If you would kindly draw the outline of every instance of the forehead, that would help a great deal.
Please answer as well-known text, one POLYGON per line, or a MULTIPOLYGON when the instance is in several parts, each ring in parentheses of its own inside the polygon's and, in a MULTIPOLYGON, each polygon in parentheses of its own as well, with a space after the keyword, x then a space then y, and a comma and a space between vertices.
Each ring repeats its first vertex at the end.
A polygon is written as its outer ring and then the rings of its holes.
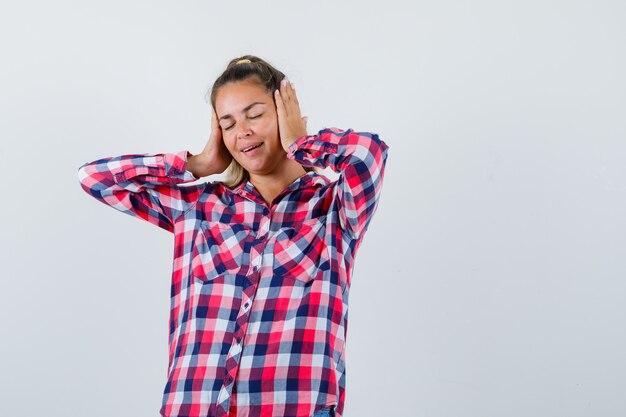
POLYGON ((216 111, 219 117, 241 113, 247 106, 255 102, 260 102, 266 104, 272 102, 273 98, 271 94, 263 87, 256 83, 248 81, 240 81, 227 84, 221 87, 216 96, 215 103, 216 111))

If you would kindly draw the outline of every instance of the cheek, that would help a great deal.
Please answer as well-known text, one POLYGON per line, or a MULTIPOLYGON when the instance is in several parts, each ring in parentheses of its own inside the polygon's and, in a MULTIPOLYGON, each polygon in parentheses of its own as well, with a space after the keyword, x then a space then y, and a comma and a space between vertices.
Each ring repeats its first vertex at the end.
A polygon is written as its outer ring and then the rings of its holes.
POLYGON ((276 113, 273 113, 265 115, 266 117, 263 118, 263 122, 267 129, 269 130, 276 129, 278 125, 278 118, 276 113))
POLYGON ((278 123, 277 119, 271 119, 266 123, 265 127, 265 131, 268 136, 277 136, 279 131, 278 127, 278 123))
POLYGON ((222 135, 222 139, 224 144, 229 152, 233 153, 235 144, 234 136, 228 133, 223 131, 222 135))

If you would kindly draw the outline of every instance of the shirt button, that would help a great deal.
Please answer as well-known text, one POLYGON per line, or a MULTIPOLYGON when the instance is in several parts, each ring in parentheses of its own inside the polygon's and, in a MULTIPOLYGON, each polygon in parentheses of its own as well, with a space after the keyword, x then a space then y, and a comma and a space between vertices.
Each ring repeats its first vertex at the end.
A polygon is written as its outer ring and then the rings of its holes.
POLYGON ((234 379, 230 376, 228 376, 227 381, 229 383, 231 383, 233 380, 234 379))
POLYGON ((266 235, 263 235, 258 237, 259 241, 264 241, 266 239, 266 235))

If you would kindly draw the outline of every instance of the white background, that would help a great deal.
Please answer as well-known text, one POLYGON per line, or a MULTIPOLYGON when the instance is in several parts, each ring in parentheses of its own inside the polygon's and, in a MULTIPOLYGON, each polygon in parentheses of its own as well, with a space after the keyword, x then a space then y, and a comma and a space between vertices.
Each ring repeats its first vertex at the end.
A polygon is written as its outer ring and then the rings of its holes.
POLYGON ((266 59, 293 79, 310 132, 331 126, 378 133, 390 148, 381 200, 355 263, 348 324, 346 417, 403 416, 436 417, 625 416, 626 330, 626 111, 626 3, 619 1, 317 1, 313 2, 85 1, 9 1, 0 7, 0 154, 1 186, 0 317, 0 415, 9 417, 158 416, 166 375, 172 235, 152 225, 120 213, 92 199, 78 186, 77 169, 84 162, 127 153, 202 151, 210 130, 210 108, 203 95, 231 58, 250 53, 266 59))

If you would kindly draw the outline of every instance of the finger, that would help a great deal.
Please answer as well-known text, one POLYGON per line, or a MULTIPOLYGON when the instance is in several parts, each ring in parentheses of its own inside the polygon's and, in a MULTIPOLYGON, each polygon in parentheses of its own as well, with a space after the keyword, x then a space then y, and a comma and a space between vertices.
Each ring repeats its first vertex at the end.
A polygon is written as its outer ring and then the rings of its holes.
POLYGON ((283 101, 284 105, 284 110, 286 115, 290 115, 292 114, 296 117, 300 117, 299 105, 295 97, 295 93, 288 80, 283 87, 283 91, 281 93, 281 97, 283 101))
POLYGON ((295 87, 289 80, 288 85, 288 91, 289 97, 291 102, 296 104, 297 106, 297 98, 296 94, 295 87))
POLYGON ((219 123, 218 116, 215 109, 213 107, 212 109, 212 130, 215 130, 216 136, 220 139, 221 139, 222 133, 221 127, 219 123))
POLYGON ((300 107, 298 97, 297 98, 297 93, 293 84, 294 83, 289 82, 289 91, 291 107, 292 107, 294 113, 299 117, 300 117, 300 107))
POLYGON ((287 104, 288 106, 288 110, 289 114, 293 114, 295 118, 301 118, 301 113, 299 104, 295 91, 290 86, 289 101, 287 104))
POLYGON ((277 122, 280 131, 286 117, 285 107, 284 104, 282 96, 277 90, 275 93, 276 101, 277 122))
POLYGON ((299 103, 295 89, 295 87, 291 81, 286 78, 284 78, 281 83, 281 98, 283 102, 284 106, 284 113, 287 117, 291 115, 297 118, 300 118, 300 110, 299 103))
POLYGON ((291 94, 293 101, 297 104, 299 104, 297 96, 297 93, 294 85, 292 83, 291 86, 291 94))
POLYGON ((281 97, 287 106, 290 103, 291 99, 290 89, 289 86, 289 82, 287 78, 284 78, 281 83, 280 90, 281 97))
POLYGON ((214 136, 218 139, 216 140, 221 141, 222 137, 222 132, 221 127, 217 121, 218 120, 216 120, 212 128, 213 132, 214 130, 214 136))
POLYGON ((214 113, 214 126, 219 135, 221 136, 222 131, 221 128, 220 123, 219 125, 218 117, 216 113, 214 113))
POLYGON ((292 94, 292 101, 295 112, 300 116, 300 107, 296 92, 294 87, 292 94))
POLYGON ((278 91, 280 90, 275 90, 274 94, 276 103, 277 113, 278 111, 281 115, 284 109, 284 103, 282 94, 278 91))
POLYGON ((215 111, 216 110, 212 108, 211 115, 211 120, 212 124, 214 127, 219 125, 218 123, 217 116, 215 111))

